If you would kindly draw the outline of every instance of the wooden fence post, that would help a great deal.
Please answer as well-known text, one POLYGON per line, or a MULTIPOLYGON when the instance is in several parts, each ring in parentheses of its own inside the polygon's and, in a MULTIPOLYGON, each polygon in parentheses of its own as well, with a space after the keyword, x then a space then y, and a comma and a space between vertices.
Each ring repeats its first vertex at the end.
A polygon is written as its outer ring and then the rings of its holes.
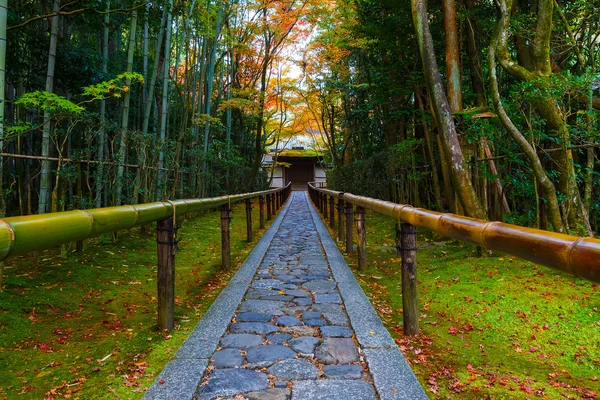
POLYGON ((259 225, 260 229, 264 229, 265 227, 265 200, 264 196, 259 196, 258 201, 259 199, 259 225))
POLYGON ((332 229, 335 228, 335 200, 334 196, 330 196, 329 203, 329 212, 330 226, 332 229))
POLYGON ((247 240, 248 242, 252 242, 253 238, 252 225, 252 203, 251 199, 246 199, 245 202, 246 215, 247 235, 247 240))
POLYGON ((79 253, 83 252, 84 248, 84 242, 83 240, 80 240, 76 241, 76 252, 79 253))
POLYGON ((275 200, 276 194, 272 194, 271 197, 272 207, 271 205, 272 213, 273 214, 275 214, 277 209, 276 208, 276 198, 275 200))
POLYGON ((358 261, 358 267, 361 271, 367 268, 366 242, 365 214, 365 209, 360 206, 356 206, 356 215, 357 237, 358 261))
POLYGON ((175 287, 175 254, 176 250, 174 221, 172 217, 157 222, 157 241, 158 263, 157 281, 158 313, 158 326, 159 330, 170 330, 174 329, 174 309, 175 287))
POLYGON ((266 197, 267 215, 267 221, 270 221, 272 218, 272 209, 271 194, 267 194, 266 197))
POLYGON ((281 201, 281 191, 279 191, 278 193, 277 191, 276 204, 277 204, 276 207, 278 211, 281 207, 282 202, 281 201))
POLYGON ((337 204, 338 218, 338 241, 342 242, 344 239, 344 201, 343 199, 339 199, 337 204))
POLYGON ((323 194, 321 192, 317 192, 317 195, 319 199, 319 210, 322 214, 323 210, 323 194))
POLYGON ((229 205, 225 204, 221 206, 221 231, 222 253, 222 266, 225 270, 231 267, 230 240, 230 219, 231 221, 229 205))
POLYGON ((323 210, 322 209, 323 218, 326 220, 328 216, 327 195, 323 194, 322 200, 323 210))
POLYGON ((418 335, 419 331, 418 317, 419 316, 416 270, 416 253, 417 249, 416 232, 416 227, 408 223, 402 223, 400 229, 396 228, 396 238, 397 254, 401 257, 402 263, 402 288, 403 310, 403 329, 405 335, 418 335))
POLYGON ((353 254, 353 205, 347 201, 345 205, 346 225, 346 254, 353 254))

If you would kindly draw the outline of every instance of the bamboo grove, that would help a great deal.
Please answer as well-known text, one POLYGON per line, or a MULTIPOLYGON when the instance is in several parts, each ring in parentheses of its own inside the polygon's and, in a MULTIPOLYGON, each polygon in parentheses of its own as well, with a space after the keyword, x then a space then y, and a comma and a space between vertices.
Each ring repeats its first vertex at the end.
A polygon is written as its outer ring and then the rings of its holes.
POLYGON ((336 13, 323 22, 321 33, 305 57, 320 60, 309 74, 312 78, 309 86, 319 99, 317 104, 324 121, 335 120, 336 124, 324 124, 324 130, 334 147, 331 160, 337 167, 330 175, 329 184, 335 189, 480 218, 499 220, 561 232, 589 235, 598 230, 600 219, 598 128, 598 41, 600 30, 600 14, 594 2, 542 0, 471 0, 411 1, 365 0, 361 1, 339 1, 336 13))
MULTIPOLYGON (((236 0, 166 1, 152 2, 117 0, 70 2, 54 0, 50 2, 11 1, 3 23, 7 30, 1 43, 7 43, 6 57, 0 62, 6 71, 2 157, 3 215, 17 215, 145 202, 170 198, 202 197, 262 189, 268 186, 267 176, 260 167, 265 146, 275 139, 268 123, 275 113, 269 109, 273 99, 271 73, 280 63, 282 49, 304 32, 308 13, 315 12, 315 6, 307 1, 268 2, 236 0)), ((0 9, 6 11, 6 0, 0 9)))
POLYGON ((260 168, 264 153, 299 133, 318 132, 316 140, 328 149, 323 160, 332 167, 328 177, 330 188, 490 220, 499 220, 566 233, 592 235, 600 224, 598 113, 600 13, 593 2, 581 0, 245 0, 164 0, 160 2, 124 0, 68 2, 61 0, 0 2, 0 55, 0 83, 4 86, 1 165, 2 215, 18 215, 258 190, 269 186, 274 172, 260 168))

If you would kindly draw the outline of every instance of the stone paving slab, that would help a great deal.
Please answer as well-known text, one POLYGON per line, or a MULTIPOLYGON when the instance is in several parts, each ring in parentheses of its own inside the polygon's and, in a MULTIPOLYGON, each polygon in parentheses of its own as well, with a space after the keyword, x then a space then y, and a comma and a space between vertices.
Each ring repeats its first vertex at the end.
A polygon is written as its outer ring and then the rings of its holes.
POLYGON ((262 259, 264 258, 271 241, 279 228, 289 207, 289 201, 282 209, 269 228, 233 277, 227 287, 223 290, 204 315, 190 335, 176 353, 173 360, 169 362, 146 393, 143 399, 150 400, 187 400, 192 398, 197 389, 208 363, 227 327, 235 310, 242 299, 250 284, 262 259))
POLYGON ((426 395, 359 285, 305 193, 295 191, 283 210, 227 287, 217 299, 161 375, 162 384, 157 380, 146 395, 147 399, 164 399, 231 400, 235 399, 286 400, 328 400, 427 399, 426 395), (175 370, 178 363, 197 363, 193 372, 175 370), (171 380, 182 384, 171 393, 160 386, 171 380))
POLYGON ((144 399, 191 399, 196 391, 202 377, 208 364, 208 359, 176 359, 169 362, 155 380, 155 382, 146 393, 144 399))

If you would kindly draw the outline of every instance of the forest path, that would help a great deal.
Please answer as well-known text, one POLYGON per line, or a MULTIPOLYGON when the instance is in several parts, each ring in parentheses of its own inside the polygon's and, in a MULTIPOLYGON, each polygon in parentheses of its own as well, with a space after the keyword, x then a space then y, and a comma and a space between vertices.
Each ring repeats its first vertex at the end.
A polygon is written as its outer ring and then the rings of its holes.
POLYGON ((318 400, 427 399, 425 393, 368 300, 309 200, 305 192, 294 192, 281 213, 186 341, 158 377, 146 395, 145 399, 198 399, 202 400, 244 398, 255 400, 318 400))

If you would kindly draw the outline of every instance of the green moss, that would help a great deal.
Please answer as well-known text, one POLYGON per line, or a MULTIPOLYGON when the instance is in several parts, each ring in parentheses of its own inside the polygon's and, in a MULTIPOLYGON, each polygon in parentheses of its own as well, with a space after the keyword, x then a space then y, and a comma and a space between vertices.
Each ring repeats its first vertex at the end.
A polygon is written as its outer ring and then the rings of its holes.
MULTIPOLYGON (((431 398, 494 399, 559 398, 567 396, 574 398, 591 398, 591 392, 600 393, 600 331, 600 286, 559 272, 505 255, 476 257, 477 248, 420 231, 418 236, 420 249, 417 256, 421 336, 414 338, 405 338, 402 333, 402 307, 400 259, 393 250, 396 221, 370 213, 366 216, 369 269, 354 273, 431 398)), ((356 257, 347 257, 348 263, 356 267, 356 257)))
MULTIPOLYGON (((149 225, 148 234, 141 234, 138 229, 120 233, 115 244, 98 239, 86 242, 83 254, 71 253, 67 259, 60 258, 58 249, 39 253, 39 267, 32 266, 30 256, 8 260, 6 272, 6 283, 0 299, 0 398, 62 398, 66 395, 87 399, 141 398, 144 392, 185 339, 253 247, 246 240, 244 205, 235 205, 233 215, 231 237, 233 270, 220 271, 220 213, 210 212, 183 223, 178 235, 180 240, 176 263, 176 329, 171 332, 159 332, 156 328, 156 247, 154 227, 149 225)), ((258 232, 258 207, 256 203, 253 212, 254 231, 258 232)))

